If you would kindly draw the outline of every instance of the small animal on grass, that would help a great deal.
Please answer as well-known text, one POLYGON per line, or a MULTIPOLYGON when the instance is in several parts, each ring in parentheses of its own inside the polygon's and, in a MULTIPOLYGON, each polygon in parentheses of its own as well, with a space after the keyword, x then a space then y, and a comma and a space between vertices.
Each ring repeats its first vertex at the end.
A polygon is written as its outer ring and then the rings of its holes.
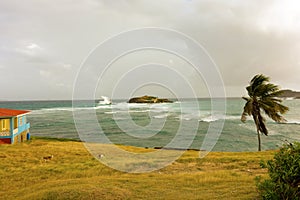
POLYGON ((43 157, 44 161, 48 161, 52 159, 53 157, 53 155, 49 155, 51 156, 45 156, 43 157))
POLYGON ((98 158, 104 158, 104 154, 100 154, 99 153, 98 158))

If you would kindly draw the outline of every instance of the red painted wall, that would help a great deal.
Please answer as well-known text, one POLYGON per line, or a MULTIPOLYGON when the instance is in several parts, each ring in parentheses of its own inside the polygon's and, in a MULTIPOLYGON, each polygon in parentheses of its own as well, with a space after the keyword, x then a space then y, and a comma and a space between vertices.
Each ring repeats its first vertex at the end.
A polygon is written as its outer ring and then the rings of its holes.
POLYGON ((0 139, 0 144, 11 144, 11 139, 9 138, 4 138, 0 139))

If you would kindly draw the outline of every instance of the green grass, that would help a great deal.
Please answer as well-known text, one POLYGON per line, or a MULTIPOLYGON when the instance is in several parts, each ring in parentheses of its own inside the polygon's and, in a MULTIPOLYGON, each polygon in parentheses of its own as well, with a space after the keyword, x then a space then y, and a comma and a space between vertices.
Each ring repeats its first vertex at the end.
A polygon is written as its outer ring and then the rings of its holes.
MULTIPOLYGON (((195 151, 188 151, 180 158, 170 165, 162 169, 150 173, 134 174, 121 172, 107 167, 90 155, 84 147, 83 143, 77 141, 59 140, 44 138, 33 138, 33 140, 27 143, 12 145, 0 145, 0 199, 121 199, 258 199, 258 196, 255 184, 255 177, 259 175, 263 177, 267 176, 266 170, 260 168, 259 163, 262 160, 268 160, 273 157, 274 151, 233 153, 216 152, 210 153, 204 158, 199 158, 199 152, 195 151), (50 160, 45 162, 43 157, 51 155, 55 156, 50 160)), ((122 146, 125 150, 137 152, 154 151, 151 149, 146 149, 122 146)))

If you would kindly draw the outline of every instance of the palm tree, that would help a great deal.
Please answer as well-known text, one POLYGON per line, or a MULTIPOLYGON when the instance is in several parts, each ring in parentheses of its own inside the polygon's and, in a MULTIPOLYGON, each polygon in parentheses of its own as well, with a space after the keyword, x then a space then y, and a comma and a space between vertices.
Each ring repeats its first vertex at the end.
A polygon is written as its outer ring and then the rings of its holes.
POLYGON ((282 100, 277 97, 283 92, 276 84, 269 83, 269 77, 260 74, 253 77, 251 81, 249 86, 246 87, 249 97, 242 97, 246 102, 241 118, 241 122, 245 122, 247 115, 252 116, 255 123, 257 129, 258 143, 258 151, 261 151, 261 143, 260 132, 268 136, 268 131, 266 127, 265 119, 261 113, 262 109, 266 115, 276 122, 283 122, 287 121, 279 114, 283 114, 289 110, 289 108, 281 104, 282 100))

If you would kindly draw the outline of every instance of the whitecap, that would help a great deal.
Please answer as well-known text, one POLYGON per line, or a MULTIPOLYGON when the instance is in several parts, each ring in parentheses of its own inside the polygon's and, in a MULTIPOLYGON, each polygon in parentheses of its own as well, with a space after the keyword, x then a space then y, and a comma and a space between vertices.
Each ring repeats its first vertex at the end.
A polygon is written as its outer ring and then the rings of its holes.
POLYGON ((118 112, 114 111, 110 111, 106 112, 103 113, 107 114, 116 114, 118 112))
POLYGON ((225 119, 230 120, 240 120, 241 118, 241 116, 231 115, 226 115, 225 119))
POLYGON ((42 114, 51 112, 64 111, 68 111, 72 112, 73 110, 73 108, 67 107, 62 107, 58 108, 45 108, 38 110, 32 110, 31 113, 34 114, 42 114))
POLYGON ((211 116, 207 116, 209 117, 205 117, 203 118, 198 120, 198 121, 205 122, 211 122, 219 120, 217 119, 219 118, 215 118, 211 116))
POLYGON ((159 115, 153 116, 153 118, 162 119, 163 118, 167 118, 168 116, 168 114, 162 114, 164 115, 159 115))
POLYGON ((191 117, 188 115, 180 115, 174 118, 177 118, 175 119, 184 120, 189 120, 187 121, 191 120, 191 117))
POLYGON ((99 105, 94 107, 94 109, 103 109, 112 108, 112 105, 106 105, 102 104, 104 105, 99 105))

